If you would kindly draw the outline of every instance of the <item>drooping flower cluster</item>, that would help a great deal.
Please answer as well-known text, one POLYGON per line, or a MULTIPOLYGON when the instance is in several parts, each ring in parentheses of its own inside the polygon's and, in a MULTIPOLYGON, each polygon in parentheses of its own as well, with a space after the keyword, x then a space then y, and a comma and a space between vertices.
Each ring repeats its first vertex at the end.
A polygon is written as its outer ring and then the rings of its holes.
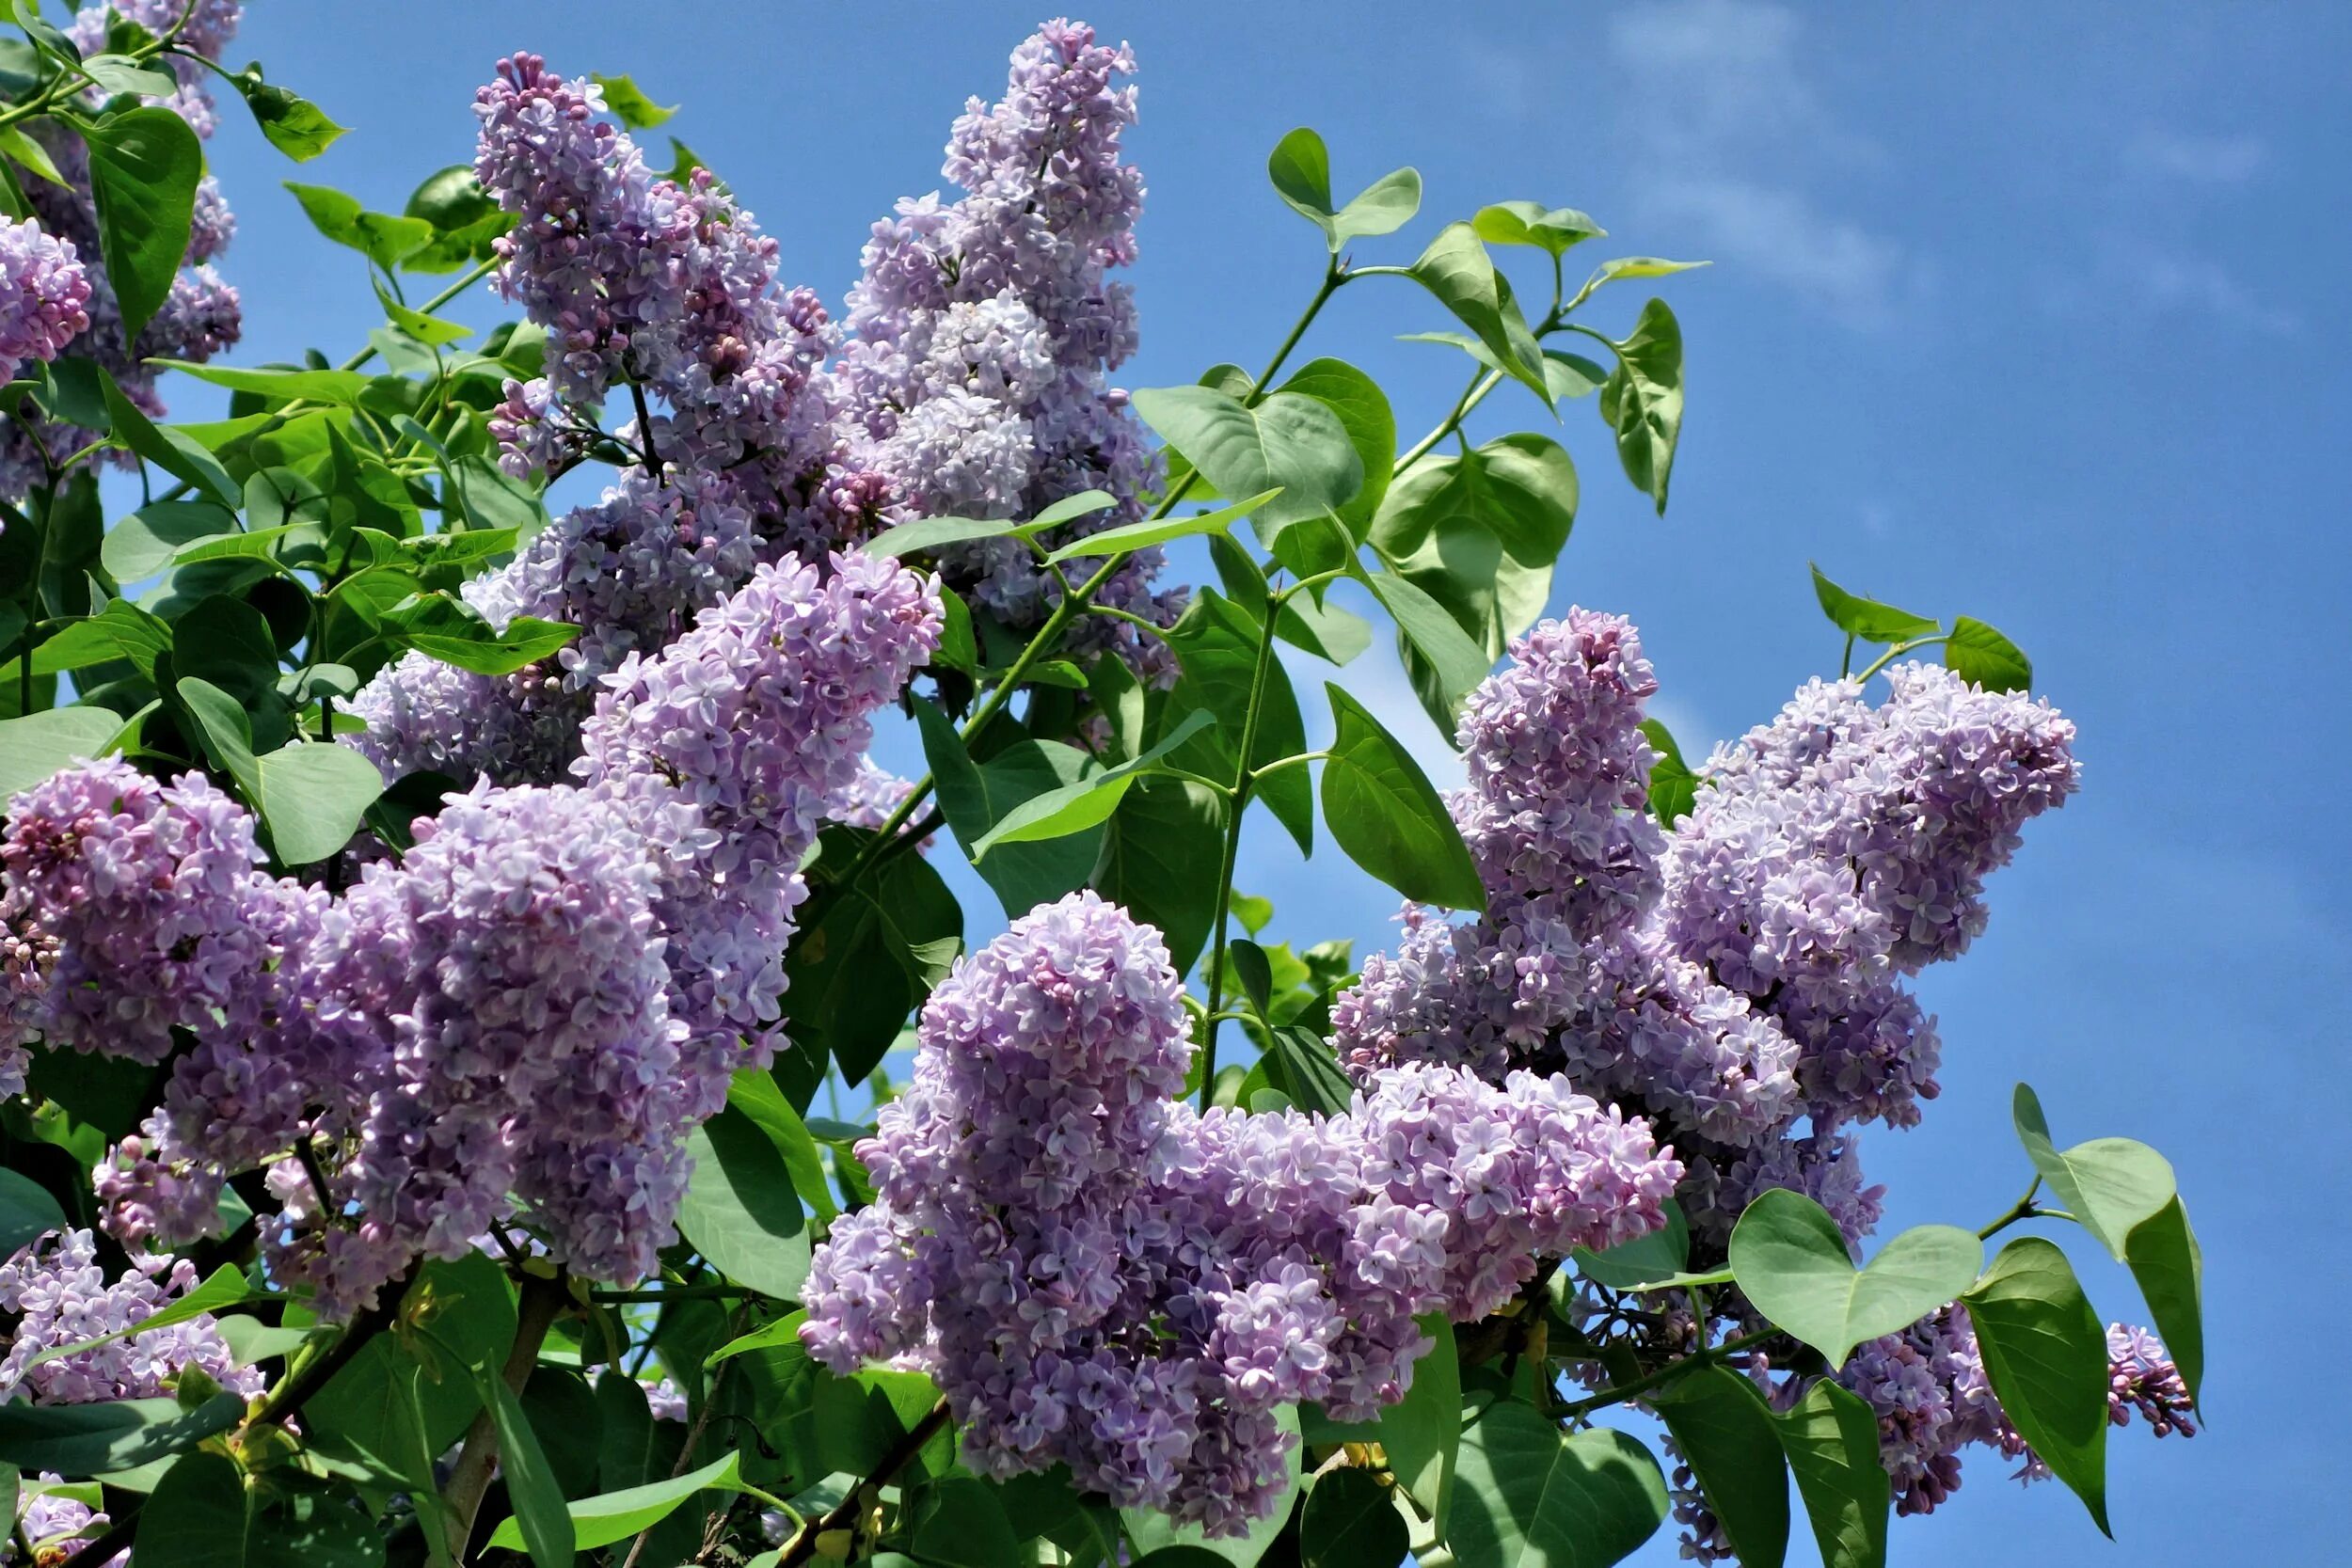
POLYGON ((937 590, 891 562, 846 555, 828 566, 765 566, 657 657, 626 660, 591 716, 576 784, 501 787, 483 782, 414 827, 417 842, 402 860, 373 862, 342 898, 262 875, 252 819, 196 774, 161 786, 117 760, 72 768, 12 801, 5 843, 13 1048, 37 1034, 50 1044, 161 1061, 183 1038, 160 1108, 97 1176, 119 1235, 180 1244, 215 1228, 221 1184, 238 1170, 266 1168, 286 1210, 262 1239, 280 1277, 309 1281, 334 1316, 359 1307, 421 1252, 454 1257, 520 1210, 561 1260, 588 1278, 634 1279, 651 1272, 683 1192, 685 1133, 723 1105, 731 1074, 771 1057, 792 911, 806 895, 798 869, 836 797, 860 785, 873 709, 893 696, 937 644, 937 590))
POLYGON ((1934 1029, 1901 981, 1929 961, 1956 955, 1983 925, 1982 879, 2012 854, 2024 821, 2062 801, 2076 784, 2072 725, 2043 703, 1979 689, 1940 667, 1906 663, 1890 671, 1891 697, 1873 708, 1854 682, 1809 685, 1777 719, 1710 758, 1695 808, 1663 840, 1643 814, 1653 756, 1637 725, 1656 681, 1628 623, 1578 610, 1514 643, 1514 663, 1473 692, 1460 727, 1470 783, 1451 803, 1489 888, 1489 915, 1460 925, 1411 911, 1401 952, 1367 961, 1362 984, 1334 1009, 1343 1048, 1359 1069, 1412 1058, 1462 1061, 1491 1076, 1512 1063, 1565 1072, 1584 1090, 1663 1120, 1694 1169, 1682 1199, 1703 1229, 1721 1234, 1756 1191, 1787 1184, 1818 1198, 1857 1236, 1876 1219, 1876 1190, 1863 1185, 1845 1126, 1872 1119, 1908 1126, 1934 1089, 1934 1029))
POLYGON ((247 1397, 262 1391, 258 1370, 238 1367, 209 1313, 39 1362, 41 1353, 125 1331, 155 1315, 197 1285, 195 1265, 183 1259, 135 1259, 135 1269, 110 1284, 96 1261, 95 1239, 88 1230, 48 1231, 0 1263, 0 1309, 15 1316, 0 1365, 0 1402, 22 1396, 45 1406, 168 1396, 173 1377, 184 1367, 195 1367, 224 1388, 247 1397))
MULTIPOLYGON (((199 181, 189 243, 167 296, 133 341, 127 341, 119 303, 103 268, 87 149, 78 135, 45 119, 28 124, 65 182, 26 180, 24 194, 34 222, 61 247, 84 284, 69 309, 59 309, 44 329, 47 353, 0 348, 0 353, 48 359, 62 352, 90 357, 108 372, 130 401, 154 419, 163 416, 151 357, 207 360, 241 337, 240 295, 209 264, 228 245, 235 224, 217 184, 209 174, 199 181)), ((110 20, 118 17, 161 37, 173 31, 176 46, 215 60, 243 16, 237 0, 114 0, 79 11, 67 32, 86 55, 103 52, 110 20)), ((50 469, 93 443, 96 433, 12 410, 0 418, 0 498, 17 499, 49 479, 50 469)), ((148 101, 178 113, 200 136, 209 137, 217 124, 205 65, 194 58, 161 56, 181 84, 176 92, 148 101)), ((105 461, 136 462, 126 451, 117 450, 105 461)))
POLYGON ((24 360, 52 361, 88 324, 89 279, 72 243, 52 237, 32 221, 0 218, 0 381, 12 380, 24 360))
MULTIPOLYGON (((1055 20, 1013 52, 1005 97, 991 106, 975 98, 952 129, 942 174, 966 193, 947 205, 936 194, 899 201, 896 216, 875 224, 846 320, 849 340, 832 374, 848 469, 877 476, 890 516, 1026 517, 1088 488, 1107 490, 1117 504, 1078 526, 1081 532, 1139 518, 1157 464, 1125 399, 1105 378, 1135 350, 1137 335, 1131 291, 1106 275, 1132 261, 1144 186, 1138 170, 1121 161, 1120 138, 1136 117, 1132 52, 1098 43, 1090 27, 1055 20)), ((1019 542, 998 538, 951 553, 948 581, 1009 625, 1032 626, 1045 615, 1057 589, 1019 542)), ((1184 600, 1150 587, 1161 562, 1156 549, 1140 552, 1097 593, 1097 601, 1170 625, 1184 600)), ((1159 682, 1174 678, 1166 646, 1125 623, 1099 617, 1086 633, 1159 682)))
POLYGON ((1643 1126, 1550 1079, 1517 1072, 1499 1089, 1455 1068, 1411 1064, 1376 1072, 1342 1117, 1198 1112, 1176 1102, 1192 1052, 1180 985, 1157 935, 1091 892, 1029 913, 943 981, 924 1009, 914 1079, 858 1151, 875 1180, 878 1202, 837 1224, 809 1275, 803 1338, 814 1355, 843 1371, 870 1357, 902 1357, 936 1376, 964 1431, 966 1462, 996 1477, 1066 1463, 1082 1487, 1228 1534, 1241 1530, 1279 1495, 1290 1439, 1274 1418, 1279 1403, 1317 1399, 1342 1419, 1363 1418, 1402 1396, 1427 1344, 1413 1318, 1431 1309, 1474 1318, 1510 1299, 1543 1253, 1613 1243, 1654 1228, 1681 1168, 1643 1126))

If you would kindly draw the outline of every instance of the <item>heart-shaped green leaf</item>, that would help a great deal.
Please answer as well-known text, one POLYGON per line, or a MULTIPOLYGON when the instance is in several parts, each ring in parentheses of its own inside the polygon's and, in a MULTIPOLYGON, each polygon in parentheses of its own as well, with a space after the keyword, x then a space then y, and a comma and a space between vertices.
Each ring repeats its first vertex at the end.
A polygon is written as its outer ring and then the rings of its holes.
POLYGON ((1457 1562, 1486 1568, 1606 1568, 1630 1555, 1651 1537, 1667 1513, 1666 1485, 1654 1456, 1629 1433, 1601 1427, 1568 1435, 1533 1406, 1508 1398, 1492 1403, 1465 1423, 1448 1543, 1457 1562))
POLYGON ((2063 1150, 2056 1147, 2036 1093, 2022 1082, 2013 1092, 2013 1118, 2017 1134, 2038 1172, 2075 1219, 2119 1261, 2126 1261, 2128 1238, 2135 1227, 2154 1215, 2175 1197, 2177 1190, 2173 1168, 2156 1150, 2131 1139, 2096 1138, 2063 1150))
POLYGON ((2082 1498, 2102 1532, 2111 1535, 2105 1501, 2105 1453, 2108 1425, 2108 1355, 2105 1330, 2061 1250, 2042 1237, 2024 1237, 2008 1243, 1964 1299, 1991 1386, 2013 1426, 2050 1469, 2082 1498))
POLYGON ((1771 1322, 1821 1353, 1837 1368, 1858 1342, 1896 1332, 1959 1297, 1975 1280, 1982 1257, 1982 1243, 1971 1232, 1948 1226, 1923 1226, 1898 1234, 1863 1270, 1852 1267, 1844 1235, 1825 1210, 1809 1198, 1783 1188, 1759 1194, 1741 1215, 1729 1244, 1729 1262, 1739 1287, 1771 1322))

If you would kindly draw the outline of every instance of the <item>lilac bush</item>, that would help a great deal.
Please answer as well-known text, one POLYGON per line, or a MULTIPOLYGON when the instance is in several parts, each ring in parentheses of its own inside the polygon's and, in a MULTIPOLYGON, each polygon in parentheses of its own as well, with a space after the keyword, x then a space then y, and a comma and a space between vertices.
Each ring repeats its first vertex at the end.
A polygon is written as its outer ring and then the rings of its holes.
POLYGON ((475 96, 473 158, 429 175, 398 214, 306 182, 294 195, 384 309, 358 353, 223 369, 244 302, 214 268, 236 225, 200 146, 236 102, 297 162, 343 134, 319 104, 219 57, 243 13, 233 0, 116 0, 56 29, 22 5, 0 67, 0 152, 25 200, 0 220, 0 1462, 25 1475, 7 1556, 69 1568, 188 1552, 340 1563, 806 1561, 1163 1562, 1208 1542, 1235 1562, 1616 1560, 1675 1517, 1691 1559, 1782 1561, 1797 1497, 1833 1568, 1883 1563, 1888 1520, 1945 1505, 1971 1447, 2076 1491, 2104 1528, 2108 1433, 2196 1434, 2203 1355, 2199 1253, 2169 1164, 2126 1138, 2059 1147, 2023 1085, 2015 1122, 2033 1186, 1990 1224, 1875 1235, 1888 1196, 1864 1173, 1865 1135, 1920 1125, 1947 1053, 1915 984, 1986 929, 1988 880, 2080 785, 2074 731, 2002 634, 1816 588, 1847 657, 1693 768, 1650 710, 1661 683, 1630 620, 1582 607, 1541 616, 1579 499, 1569 448, 1534 433, 1471 447, 1464 421, 1514 385, 1558 412, 1593 391, 1619 467, 1661 513, 1683 411, 1679 328, 1662 299, 1606 328, 1620 283, 1677 265, 1627 258, 1571 292, 1562 257, 1601 230, 1576 210, 1504 201, 1437 229, 1408 265, 1367 259, 1420 211, 1410 168, 1340 200, 1315 132, 1283 136, 1268 177, 1325 242, 1319 286, 1270 362, 1154 389, 1117 382, 1139 345, 1136 55, 1078 22, 1045 22, 951 125, 937 191, 874 224, 838 303, 789 279, 750 204, 765 176, 653 148, 671 113, 634 82, 510 55, 475 96), (1371 376, 1328 354, 1282 375, 1333 296, 1364 285, 1451 317, 1470 386, 1414 444, 1371 376), (1279 941, 1243 831, 1261 801, 1304 851, 1341 855, 1405 900, 1391 951, 1279 941), (1334 681, 1323 747, 1292 676, 1392 630, 1420 705, 1462 753, 1464 786, 1441 796, 1388 721, 1334 681), (2070 1225, 2140 1284, 2152 1326, 2107 1323, 2052 1238, 2070 1225), (226 388, 227 419, 159 426, 167 371, 226 388), (1217 587, 1167 582, 1172 544, 1206 538, 1217 587), (439 312, 464 299, 519 313, 485 334, 439 312), (1393 624, 1375 630, 1325 591, 1346 578, 1393 624), (875 756, 886 728, 922 748, 915 779, 875 756), (136 471, 138 504, 119 510, 94 462, 136 471))

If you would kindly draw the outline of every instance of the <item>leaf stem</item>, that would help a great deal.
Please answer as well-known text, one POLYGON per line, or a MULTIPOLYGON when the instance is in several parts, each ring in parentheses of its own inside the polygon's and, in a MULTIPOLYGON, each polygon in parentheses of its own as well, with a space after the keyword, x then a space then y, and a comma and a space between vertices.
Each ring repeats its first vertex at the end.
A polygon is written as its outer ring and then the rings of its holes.
POLYGON ((778 1555, 775 1568, 798 1568, 817 1553, 820 1538, 831 1531, 852 1528, 858 1517, 862 1493, 887 1482, 916 1455, 949 1421, 949 1408, 944 1397, 889 1449, 862 1483, 851 1488, 842 1500, 815 1520, 806 1522, 778 1555))
POLYGON ((1891 647, 1856 677, 1858 683, 1866 683, 1899 657, 1921 648, 1949 641, 1949 634, 1940 633, 1921 638, 1891 647))
POLYGON ((1231 896, 1241 834, 1248 800, 1258 775, 1251 763, 1270 672, 1281 599, 1270 602, 1263 616, 1237 754, 1236 776, 1226 810, 1225 839, 1215 901, 1215 931, 1208 975, 1207 1025, 1202 1051, 1201 1109, 1209 1109, 1216 1076, 1226 950, 1232 920, 1231 896))

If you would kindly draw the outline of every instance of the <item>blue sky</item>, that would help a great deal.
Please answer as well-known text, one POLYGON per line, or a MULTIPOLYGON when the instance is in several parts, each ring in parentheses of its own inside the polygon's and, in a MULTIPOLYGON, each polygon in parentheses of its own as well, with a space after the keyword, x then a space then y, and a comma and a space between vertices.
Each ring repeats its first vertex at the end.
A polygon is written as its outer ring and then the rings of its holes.
MULTIPOLYGON (((2062 1137, 2135 1134, 2174 1158, 2208 1257, 2211 1429, 2190 1444, 2115 1434, 2113 1548, 2058 1487, 2014 1487, 1990 1454, 1934 1520, 1898 1523, 1897 1563, 1980 1562, 1997 1549, 2044 1561, 2318 1560, 2342 1548, 2330 1494, 2352 1470, 2334 1356, 2301 1345, 2335 1330, 2351 1244, 2343 1025, 2317 1003, 2347 989, 2346 816, 2327 804, 2347 768, 2345 469, 2346 53, 2352 11, 2326 7, 1786 8, 1742 0, 1629 8, 1462 5, 1444 9, 1362 0, 1349 7, 1106 5, 1089 18, 1142 56, 1143 122, 1130 145, 1151 182, 1137 285, 1145 339, 1130 385, 1184 382, 1216 359, 1260 363, 1313 286, 1320 240, 1264 187, 1264 152, 1293 124, 1319 127, 1346 190, 1406 162, 1426 178, 1424 215, 1359 259, 1403 262, 1440 223, 1505 198, 1583 207, 1613 231, 1587 251, 1712 258, 1715 267, 1663 282, 1689 342, 1689 419, 1666 521, 1623 485, 1589 402, 1565 411, 1586 497, 1555 598, 1633 614, 1665 684, 1659 709, 1689 750, 1740 732, 1838 657, 1804 564, 1911 609, 1989 619, 2034 656, 2040 687, 2081 723, 2086 788, 1993 883, 1993 926, 1966 958, 1922 978, 1946 1037, 1945 1094, 1918 1131, 1869 1139, 1896 1225, 1990 1218, 2024 1186, 2006 1113, 2012 1082, 2035 1082, 2062 1137)), ((993 96, 1032 12, 1001 5, 819 7, 542 3, 302 6, 257 0, 236 48, 355 128, 326 158, 297 172, 232 114, 213 155, 244 226, 225 266, 248 301, 244 361, 350 349, 374 319, 356 260, 314 238, 277 181, 298 172, 394 208, 421 175, 470 153, 470 91, 503 50, 535 48, 564 71, 632 71, 781 241, 787 274, 839 297, 867 224, 898 196, 932 190, 946 125, 968 93, 993 96)), ((1447 325, 1407 285, 1346 292, 1306 347, 1356 359, 1388 386, 1406 432, 1431 424, 1460 384, 1447 352, 1391 339, 1447 325)), ((1276 837, 1254 836, 1241 882, 1279 903, 1275 938, 1387 943, 1391 900, 1327 849, 1303 867, 1276 837)), ((1438 763, 1443 750, 1376 653, 1348 673, 1438 763)), ((2137 1313, 2127 1278, 2074 1249, 2103 1311, 2137 1313)), ((1480 432, 1550 427, 1533 401, 1497 396, 1480 432)), ((1629 324, 1643 295, 1620 284, 1592 312, 1600 325, 1629 324)), ((985 889, 964 882, 976 939, 998 917, 985 889)))

